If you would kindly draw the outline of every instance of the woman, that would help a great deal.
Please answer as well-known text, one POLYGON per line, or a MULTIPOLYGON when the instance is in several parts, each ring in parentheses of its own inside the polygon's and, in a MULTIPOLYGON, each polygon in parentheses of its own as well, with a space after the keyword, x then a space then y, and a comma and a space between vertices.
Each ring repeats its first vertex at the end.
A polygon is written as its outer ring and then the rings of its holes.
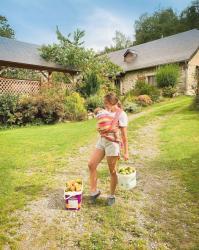
MULTIPOLYGON (((90 176, 90 199, 93 204, 96 200, 96 198, 102 193, 97 188, 97 167, 104 157, 106 156, 107 161, 111 178, 110 185, 110 194, 107 200, 107 205, 112 206, 115 202, 115 191, 117 183, 116 167, 118 159, 120 158, 120 153, 121 149, 120 147, 120 143, 112 141, 101 135, 100 136, 94 150, 88 163, 89 170, 90 176)), ((118 117, 117 126, 120 131, 121 137, 121 141, 123 145, 123 154, 124 160, 128 160, 129 157, 128 152, 128 145, 127 130, 128 118, 126 113, 122 109, 118 117)), ((104 96, 104 106, 111 116, 114 117, 118 111, 118 107, 121 107, 119 100, 114 93, 110 93, 104 96)))

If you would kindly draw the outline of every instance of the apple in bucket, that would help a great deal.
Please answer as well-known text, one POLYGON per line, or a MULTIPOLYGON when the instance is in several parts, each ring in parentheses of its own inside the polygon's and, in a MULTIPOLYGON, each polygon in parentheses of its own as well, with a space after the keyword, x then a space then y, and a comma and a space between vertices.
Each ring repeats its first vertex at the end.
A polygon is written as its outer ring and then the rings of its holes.
POLYGON ((135 172, 135 168, 133 167, 127 166, 123 166, 125 167, 120 167, 118 171, 118 173, 123 175, 127 175, 131 174, 135 172))

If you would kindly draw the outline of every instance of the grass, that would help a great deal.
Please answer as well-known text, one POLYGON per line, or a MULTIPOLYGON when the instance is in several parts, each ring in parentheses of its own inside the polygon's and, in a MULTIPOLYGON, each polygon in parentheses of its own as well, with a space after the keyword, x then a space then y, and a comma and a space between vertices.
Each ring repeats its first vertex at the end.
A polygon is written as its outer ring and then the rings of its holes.
MULTIPOLYGON (((139 139, 138 134, 139 129, 151 122, 161 117, 165 117, 159 132, 160 146, 160 156, 149 164, 145 174, 152 169, 155 175, 163 176, 167 172, 177 180, 178 186, 162 194, 162 199, 157 200, 149 207, 141 208, 140 212, 148 219, 143 226, 135 219, 136 213, 133 201, 139 201, 143 194, 136 189, 132 192, 117 190, 118 202, 115 207, 106 207, 103 200, 99 200, 96 205, 90 206, 85 202, 80 214, 76 215, 78 220, 83 216, 85 229, 83 234, 75 234, 75 225, 73 238, 76 242, 76 246, 83 250, 103 250, 113 249, 119 250, 148 249, 150 241, 159 244, 157 249, 197 249, 197 229, 196 224, 198 188, 198 173, 199 159, 197 153, 199 149, 199 114, 188 109, 192 99, 188 97, 179 97, 172 100, 154 105, 146 110, 145 115, 138 117, 130 123, 128 131, 130 144, 139 139), (166 202, 165 212, 162 212, 162 200, 166 202), (184 236, 183 226, 185 226, 187 235, 184 236), (175 113, 167 118, 173 111, 175 113), (185 246, 180 247, 182 242, 185 246)), ((2 245, 7 241, 12 246, 12 237, 6 237, 7 233, 15 235, 14 229, 18 222, 17 218, 9 215, 17 209, 23 208, 28 201, 39 198, 42 193, 52 190, 57 171, 67 167, 67 157, 77 154, 79 147, 89 143, 96 134, 95 129, 95 120, 91 121, 24 128, 5 130, 0 132, 0 179, 1 183, 0 192, 0 220, 1 228, 0 241, 2 245)), ((60 246, 64 247, 71 236, 68 232, 60 230, 58 222, 56 227, 50 226, 45 229, 41 243, 46 241, 50 235, 59 241, 60 246)), ((101 182, 101 186, 105 189, 108 185, 109 176, 106 164, 102 164, 98 171, 101 182)))
POLYGON ((88 143, 96 133, 95 130, 95 120, 88 120, 90 121, 54 125, 50 126, 36 126, 0 131, 0 184, 0 239, 2 243, 8 240, 5 236, 5 231, 12 230, 13 225, 18 222, 15 218, 11 218, 11 213, 15 210, 23 207, 29 201, 39 196, 44 188, 50 190, 53 186, 53 178, 56 174, 56 171, 65 168, 67 164, 67 158, 81 146, 88 143))

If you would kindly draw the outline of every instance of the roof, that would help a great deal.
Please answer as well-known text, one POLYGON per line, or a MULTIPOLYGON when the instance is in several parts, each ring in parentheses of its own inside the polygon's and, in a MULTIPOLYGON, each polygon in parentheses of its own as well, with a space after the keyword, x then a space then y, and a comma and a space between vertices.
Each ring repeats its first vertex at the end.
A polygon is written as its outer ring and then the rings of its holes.
POLYGON ((163 38, 128 48, 109 53, 108 52, 108 56, 112 62, 121 67, 125 72, 145 68, 151 67, 159 65, 177 62, 182 62, 190 59, 195 52, 196 52, 199 47, 199 30, 193 29, 194 30, 187 31, 163 38), (136 51, 137 55, 132 62, 124 62, 124 55, 127 50, 131 50, 136 51))
POLYGON ((57 71, 59 72, 74 73, 78 71, 69 67, 65 67, 46 60, 41 57, 40 54, 39 48, 41 48, 41 46, 34 44, 32 44, 11 39, 3 37, 0 37, 0 66, 5 66, 16 67, 33 69, 40 70, 57 71))

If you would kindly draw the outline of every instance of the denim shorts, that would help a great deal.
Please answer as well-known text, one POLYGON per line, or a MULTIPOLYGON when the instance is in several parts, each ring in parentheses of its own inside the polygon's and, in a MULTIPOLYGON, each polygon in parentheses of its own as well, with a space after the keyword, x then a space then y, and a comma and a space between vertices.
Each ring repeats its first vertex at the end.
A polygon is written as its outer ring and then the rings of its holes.
POLYGON ((120 144, 118 142, 114 142, 110 141, 109 140, 105 138, 100 136, 98 139, 97 143, 96 143, 95 147, 99 149, 104 150, 106 156, 120 156, 120 144))

